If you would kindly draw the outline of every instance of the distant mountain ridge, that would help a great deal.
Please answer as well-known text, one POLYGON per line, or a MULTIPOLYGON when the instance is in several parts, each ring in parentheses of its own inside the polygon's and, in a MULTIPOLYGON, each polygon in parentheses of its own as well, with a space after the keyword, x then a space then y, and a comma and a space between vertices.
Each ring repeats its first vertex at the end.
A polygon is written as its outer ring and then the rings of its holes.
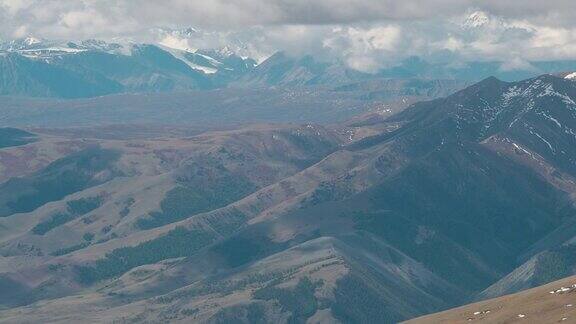
POLYGON ((124 92, 158 92, 200 89, 211 89, 226 83, 231 79, 251 68, 255 63, 251 60, 238 57, 233 54, 225 55, 212 51, 185 52, 165 49, 152 44, 116 44, 93 40, 76 43, 61 43, 29 39, 18 41, 11 41, 0 45, 0 65, 3 78, 0 82, 0 95, 75 98, 91 97, 124 92), (219 70, 218 76, 213 76, 219 70))
MULTIPOLYGON (((142 44, 127 41, 119 43, 91 40, 77 42, 45 40, 30 37, 23 39, 0 42, 0 95, 43 97, 80 98, 127 92, 134 93, 177 91, 196 89, 212 89, 229 87, 256 88, 277 86, 290 87, 320 86, 333 88, 353 83, 387 79, 454 80, 472 82, 492 75, 504 80, 520 80, 544 73, 553 73, 576 70, 576 61, 532 62, 530 68, 503 70, 503 62, 470 62, 457 65, 450 63, 431 63, 417 57, 408 58, 397 65, 369 73, 353 70, 341 62, 319 60, 310 55, 296 56, 281 52, 276 53, 259 63, 254 59, 237 54, 232 46, 219 49, 191 49, 170 43, 142 44)), ((194 31, 189 31, 186 37, 194 37, 194 31)))

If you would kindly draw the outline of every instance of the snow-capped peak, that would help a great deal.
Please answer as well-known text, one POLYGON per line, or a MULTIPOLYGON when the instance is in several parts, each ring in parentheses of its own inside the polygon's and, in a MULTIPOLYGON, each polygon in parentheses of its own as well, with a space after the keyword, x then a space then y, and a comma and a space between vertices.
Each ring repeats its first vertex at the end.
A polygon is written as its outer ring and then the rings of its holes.
POLYGON ((30 46, 41 43, 41 40, 37 38, 30 36, 26 38, 25 38, 23 42, 27 45, 30 46))
POLYGON ((570 80, 575 80, 576 82, 576 72, 571 72, 573 73, 570 73, 563 78, 570 80))
POLYGON ((216 50, 216 51, 220 56, 224 57, 228 57, 237 54, 227 45, 221 48, 216 50))
POLYGON ((181 31, 181 34, 186 36, 189 37, 193 36, 194 34, 198 33, 198 31, 197 29, 192 27, 189 27, 181 31))
POLYGON ((172 35, 168 34, 162 39, 157 43, 162 46, 167 48, 179 50, 187 52, 194 52, 197 50, 195 49, 190 47, 188 40, 189 39, 179 37, 172 35))
POLYGON ((490 22, 490 18, 487 13, 486 13, 482 11, 475 11, 470 14, 463 23, 464 27, 473 28, 481 27, 482 26, 486 25, 490 22))
POLYGON ((44 41, 40 39, 35 37, 29 36, 29 37, 2 42, 0 42, 0 50, 7 51, 15 51, 36 48, 44 45, 44 41))
POLYGON ((99 51, 104 51, 110 53, 120 53, 123 49, 123 45, 116 43, 110 43, 99 40, 86 40, 79 42, 60 40, 48 40, 31 37, 21 39, 17 39, 5 42, 0 42, 0 52, 5 53, 17 53, 29 58, 47 60, 64 55, 74 54, 92 50, 99 51))

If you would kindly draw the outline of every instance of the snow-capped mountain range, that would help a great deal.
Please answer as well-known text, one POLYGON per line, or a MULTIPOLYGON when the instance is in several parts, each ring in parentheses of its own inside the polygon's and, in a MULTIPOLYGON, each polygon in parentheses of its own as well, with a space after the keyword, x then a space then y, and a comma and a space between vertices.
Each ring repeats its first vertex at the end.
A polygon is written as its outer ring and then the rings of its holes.
MULTIPOLYGON (((116 55, 131 55, 136 47, 142 45, 129 40, 120 40, 116 42, 108 42, 94 39, 79 41, 54 41, 31 37, 20 39, 0 42, 0 53, 16 53, 31 59, 40 59, 48 62, 62 56, 92 51, 96 51, 116 55)), ((185 63, 193 69, 210 75, 221 69, 228 71, 233 71, 237 69, 245 69, 255 66, 256 62, 250 58, 237 55, 234 50, 227 46, 219 49, 200 49, 183 46, 183 40, 176 41, 175 38, 165 37, 156 44, 150 44, 160 47, 185 63)), ((190 37, 195 33, 193 28, 175 31, 174 34, 190 37)))
POLYGON ((97 40, 71 41, 55 41, 29 37, 22 39, 0 42, 0 95, 34 96, 47 97, 86 97, 125 92, 158 92, 216 88, 225 86, 253 69, 256 64, 255 60, 237 55, 229 48, 216 49, 184 48, 165 42, 140 43, 130 40, 107 41, 97 40))
MULTIPOLYGON (((39 97, 87 97, 126 92, 155 92, 180 91, 229 87, 254 88, 277 86, 291 87, 316 86, 336 88, 359 82, 374 80, 422 79, 427 80, 458 80, 469 82, 492 76, 508 81, 519 80, 546 73, 576 72, 576 61, 528 62, 529 69, 502 69, 505 63, 496 61, 471 61, 455 65, 451 62, 431 63, 420 57, 410 57, 393 66, 369 74, 355 70, 338 60, 321 59, 308 55, 299 56, 281 52, 266 56, 253 49, 249 42, 230 36, 223 43, 222 34, 207 32, 191 28, 179 29, 156 29, 154 39, 144 43, 129 39, 66 41, 47 40, 34 37, 4 41, 0 41, 0 95, 34 96, 39 97)), ((470 28, 490 28, 499 22, 479 12, 469 16, 463 27, 470 28)))

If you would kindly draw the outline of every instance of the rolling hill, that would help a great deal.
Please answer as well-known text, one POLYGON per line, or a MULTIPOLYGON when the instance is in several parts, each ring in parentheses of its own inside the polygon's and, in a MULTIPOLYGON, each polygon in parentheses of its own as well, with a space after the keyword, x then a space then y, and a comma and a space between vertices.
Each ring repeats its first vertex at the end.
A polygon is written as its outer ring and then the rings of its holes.
POLYGON ((416 103, 391 117, 368 116, 337 125, 250 125, 190 133, 176 129, 102 132, 102 128, 36 129, 37 142, 3 149, 3 153, 16 157, 26 153, 45 161, 30 170, 11 170, 13 177, 0 183, 0 285, 0 316, 7 322, 133 321, 225 323, 231 321, 249 323, 257 322, 302 323, 306 322, 391 323, 450 308, 488 295, 532 287, 572 274, 571 242, 574 235, 576 82, 549 74, 518 82, 504 82, 491 77, 444 98, 416 103), (77 143, 73 151, 47 155, 36 149, 44 144, 56 151, 67 143, 77 143), (69 185, 55 187, 64 178, 69 185))
POLYGON ((573 323, 576 316, 574 309, 574 297, 576 277, 573 276, 517 293, 464 306, 439 313, 425 316, 404 322, 408 324, 429 323, 471 323, 478 322, 501 323, 573 323))

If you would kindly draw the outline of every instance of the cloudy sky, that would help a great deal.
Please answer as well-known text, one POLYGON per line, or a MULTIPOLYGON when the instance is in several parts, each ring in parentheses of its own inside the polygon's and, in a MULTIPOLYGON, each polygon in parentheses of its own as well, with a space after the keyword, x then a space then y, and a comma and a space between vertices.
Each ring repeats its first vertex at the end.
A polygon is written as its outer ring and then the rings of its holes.
POLYGON ((280 49, 300 55, 306 53, 340 59, 356 69, 368 71, 392 64, 412 55, 427 57, 431 60, 499 60, 505 62, 503 68, 529 68, 529 61, 539 60, 576 59, 576 0, 315 0, 68 0, 0 0, 0 38, 9 39, 31 36, 50 39, 131 39, 137 41, 155 41, 174 46, 191 48, 231 46, 260 59, 280 49), (180 28, 195 27, 200 31, 191 36, 167 33, 165 28, 180 28))

